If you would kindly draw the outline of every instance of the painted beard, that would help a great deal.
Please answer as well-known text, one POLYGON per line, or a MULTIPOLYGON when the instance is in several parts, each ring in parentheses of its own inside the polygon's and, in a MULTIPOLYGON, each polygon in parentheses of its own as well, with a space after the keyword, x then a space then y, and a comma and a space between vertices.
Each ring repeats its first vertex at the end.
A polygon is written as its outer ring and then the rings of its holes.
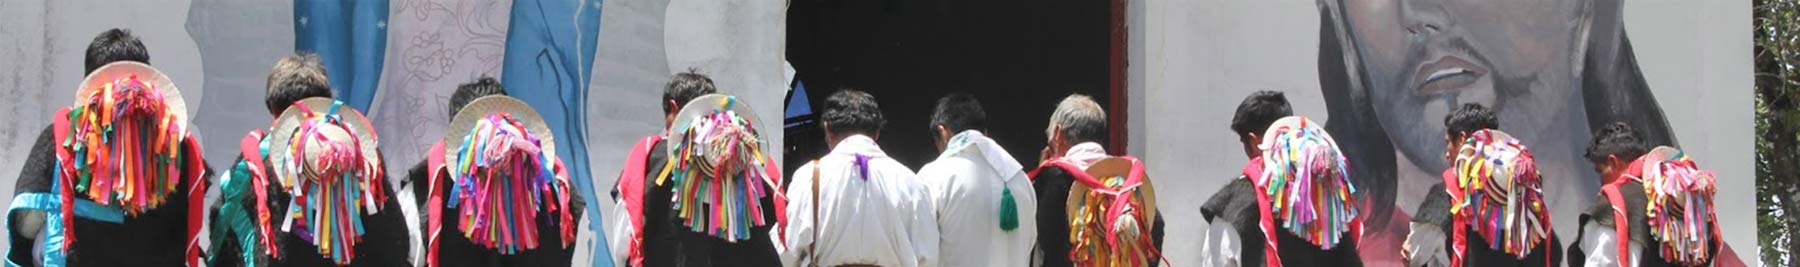
POLYGON ((1523 75, 1508 73, 1506 69, 1492 67, 1492 62, 1461 39, 1449 39, 1430 49, 1411 49, 1405 69, 1384 79, 1375 80, 1371 93, 1378 121, 1388 134, 1389 139, 1407 160, 1430 173, 1448 168, 1449 164, 1442 156, 1446 146, 1444 118, 1465 103, 1479 104, 1489 108, 1502 118, 1504 128, 1531 136, 1548 122, 1547 117, 1539 116, 1544 111, 1565 109, 1543 105, 1552 103, 1535 103, 1549 96, 1536 94, 1538 88, 1553 90, 1561 88, 1574 92, 1574 79, 1566 79, 1562 82, 1545 81, 1537 72, 1523 75))

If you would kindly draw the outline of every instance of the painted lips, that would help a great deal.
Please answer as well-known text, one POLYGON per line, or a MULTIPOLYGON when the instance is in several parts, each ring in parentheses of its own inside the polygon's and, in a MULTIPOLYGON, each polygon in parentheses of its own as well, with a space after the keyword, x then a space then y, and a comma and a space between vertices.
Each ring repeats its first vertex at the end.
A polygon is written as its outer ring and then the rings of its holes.
POLYGON ((1430 94, 1459 89, 1474 83, 1487 74, 1487 69, 1481 67, 1457 56, 1442 56, 1436 60, 1420 66, 1415 72, 1413 84, 1420 94, 1430 94))

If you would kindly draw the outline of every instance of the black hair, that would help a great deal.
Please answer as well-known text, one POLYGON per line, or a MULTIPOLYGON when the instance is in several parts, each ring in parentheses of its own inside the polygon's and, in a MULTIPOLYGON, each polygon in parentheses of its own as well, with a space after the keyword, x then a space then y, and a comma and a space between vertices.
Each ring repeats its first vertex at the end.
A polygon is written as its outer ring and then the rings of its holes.
POLYGON ((987 116, 979 101, 971 94, 963 92, 955 92, 943 97, 938 100, 931 117, 930 127, 943 126, 954 134, 969 130, 985 130, 987 125, 987 116))
POLYGON ((1649 151, 1648 145, 1633 127, 1623 122, 1616 122, 1593 133, 1592 141, 1586 151, 1585 157, 1595 163, 1605 162, 1609 154, 1627 162, 1632 161, 1645 154, 1649 151))
POLYGON ((137 37, 131 34, 129 30, 114 28, 103 32, 93 39, 86 50, 84 59, 85 69, 84 76, 93 72, 101 66, 120 61, 134 61, 149 64, 149 56, 145 47, 137 37))
POLYGON ((266 87, 265 105, 271 115, 278 116, 296 101, 308 98, 317 97, 332 98, 334 94, 321 59, 315 54, 304 52, 287 55, 278 60, 271 70, 267 78, 266 87))
POLYGON ((822 120, 828 127, 828 131, 837 134, 859 133, 866 134, 877 134, 886 123, 874 96, 868 93, 852 89, 844 89, 830 95, 823 104, 822 120))
POLYGON ((1248 137, 1245 133, 1261 133, 1265 131, 1277 120, 1294 115, 1291 107, 1283 92, 1263 90, 1253 93, 1245 98, 1236 109, 1229 128, 1240 137, 1248 137))
POLYGON ((459 85, 449 99, 448 111, 449 117, 454 118, 460 110, 471 102, 481 97, 492 95, 508 95, 500 82, 496 79, 491 77, 484 76, 472 82, 459 85))
POLYGON ((1499 129, 1499 124, 1496 114, 1490 109, 1475 103, 1465 103, 1444 118, 1444 122, 1446 129, 1446 133, 1450 136, 1456 136, 1460 134, 1466 134, 1485 129, 1499 129))
POLYGON ((674 102, 675 106, 671 107, 663 104, 659 104, 665 113, 672 113, 676 112, 683 106, 693 99, 704 95, 716 93, 717 90, 713 81, 707 76, 697 73, 697 70, 691 68, 684 72, 675 74, 665 86, 662 97, 663 103, 674 102))

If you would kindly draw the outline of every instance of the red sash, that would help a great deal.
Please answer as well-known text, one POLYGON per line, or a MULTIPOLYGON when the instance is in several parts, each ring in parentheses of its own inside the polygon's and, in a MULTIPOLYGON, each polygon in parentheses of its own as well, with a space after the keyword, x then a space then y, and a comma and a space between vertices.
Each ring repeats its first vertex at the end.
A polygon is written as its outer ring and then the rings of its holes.
POLYGON ((1070 175, 1086 175, 1085 170, 1070 160, 1058 157, 1059 158, 1052 158, 1045 161, 1038 167, 1032 170, 1027 173, 1030 182, 1035 183, 1040 173, 1045 170, 1052 167, 1061 169, 1070 175))
POLYGON ((425 209, 427 214, 426 230, 427 242, 427 266, 434 267, 439 266, 438 250, 442 227, 444 196, 443 179, 448 176, 445 169, 446 160, 444 153, 446 144, 440 141, 433 144, 427 154, 427 163, 428 179, 426 185, 428 189, 428 196, 425 209))
POLYGON ((644 219, 643 208, 646 178, 646 162, 655 144, 663 140, 659 134, 642 138, 631 151, 618 177, 618 190, 627 212, 631 228, 628 233, 620 233, 629 235, 629 243, 627 261, 627 266, 642 266, 644 258, 643 251, 643 223, 644 219))
MULTIPOLYGON (((280 249, 275 249, 273 229, 271 221, 273 215, 268 207, 268 194, 267 190, 269 183, 268 177, 263 168, 264 160, 261 147, 261 142, 265 136, 265 132, 261 130, 256 130, 247 134, 240 142, 240 152, 251 176, 251 182, 249 186, 253 193, 255 204, 255 220, 261 245, 266 248, 266 253, 275 258, 280 258, 280 249)), ((242 244, 248 246, 253 244, 242 244)))
POLYGON ((188 203, 187 229, 186 233, 188 241, 186 250, 189 266, 205 266, 200 247, 200 232, 205 219, 205 197, 208 185, 205 176, 205 162, 200 145, 189 133, 189 137, 183 138, 184 147, 193 158, 187 159, 187 173, 193 174, 187 177, 190 186, 187 193, 188 203))
POLYGON ((1618 253, 1616 256, 1621 266, 1633 266, 1630 261, 1629 247, 1631 238, 1629 227, 1631 223, 1626 211, 1627 205, 1620 191, 1620 186, 1641 173, 1643 160, 1639 159, 1630 163, 1623 176, 1614 178, 1608 183, 1602 186, 1601 191, 1602 196, 1606 198, 1610 205, 1613 215, 1613 224, 1615 232, 1615 242, 1618 253))

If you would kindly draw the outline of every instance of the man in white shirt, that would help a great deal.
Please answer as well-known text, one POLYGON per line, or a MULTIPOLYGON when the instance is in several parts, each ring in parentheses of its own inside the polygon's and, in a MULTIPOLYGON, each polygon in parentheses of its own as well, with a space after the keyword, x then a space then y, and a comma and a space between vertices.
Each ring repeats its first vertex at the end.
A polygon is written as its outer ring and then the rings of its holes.
POLYGON ((931 202, 935 204, 938 227, 942 237, 939 241, 943 266, 1027 266, 1036 237, 1036 197, 1021 165, 993 140, 985 135, 986 113, 972 94, 954 93, 939 99, 931 117, 931 129, 936 147, 943 152, 936 160, 924 166, 919 173, 919 178, 926 184, 931 202))
POLYGON ((918 181, 912 171, 884 153, 875 142, 885 121, 873 96, 862 91, 842 90, 827 98, 823 106, 822 123, 831 150, 826 156, 798 168, 786 193, 791 203, 786 208, 787 225, 784 231, 777 231, 783 237, 779 249, 784 266, 875 266, 898 267, 936 266, 939 237, 936 218, 924 184, 918 181))

